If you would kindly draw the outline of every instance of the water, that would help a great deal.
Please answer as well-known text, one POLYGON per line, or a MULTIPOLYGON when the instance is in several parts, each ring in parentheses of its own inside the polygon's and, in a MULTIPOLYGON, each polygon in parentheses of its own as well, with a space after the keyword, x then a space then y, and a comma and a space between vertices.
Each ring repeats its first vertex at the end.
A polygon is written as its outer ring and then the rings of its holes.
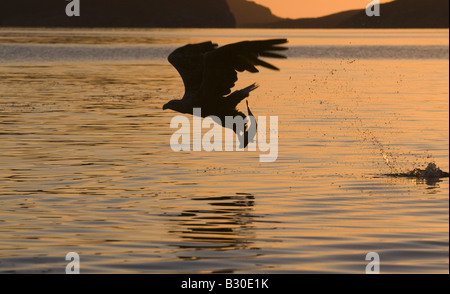
POLYGON ((444 171, 449 171, 449 53, 448 30, 142 30, 0 29, 0 273, 64 273, 67 253, 73 251, 81 255, 81 273, 365 273, 367 252, 379 252, 382 273, 448 273, 449 180, 445 178, 431 183, 419 179, 390 177, 385 174, 405 173, 433 162, 444 171), (161 110, 162 104, 183 94, 183 85, 177 73, 165 60, 169 52, 182 44, 211 40, 223 44, 246 39, 281 38, 290 38, 289 60, 275 61, 281 72, 262 70, 259 75, 242 74, 238 88, 257 82, 262 86, 253 93, 249 101, 255 116, 279 116, 279 159, 274 163, 259 163, 259 153, 194 152, 173 153, 169 145, 173 130, 168 127, 175 113, 161 110))

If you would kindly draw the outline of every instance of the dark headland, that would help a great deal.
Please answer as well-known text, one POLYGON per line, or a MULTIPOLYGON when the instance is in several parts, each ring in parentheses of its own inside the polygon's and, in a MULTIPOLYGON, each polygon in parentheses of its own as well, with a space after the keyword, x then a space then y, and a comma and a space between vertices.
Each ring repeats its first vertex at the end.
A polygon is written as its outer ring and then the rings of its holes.
POLYGON ((0 0, 0 26, 48 27, 158 27, 165 28, 182 27, 205 28, 236 28, 234 17, 230 11, 226 0, 125 0, 80 0, 80 16, 68 17, 64 11, 69 2, 64 0, 16 0, 12 1, 0 0))

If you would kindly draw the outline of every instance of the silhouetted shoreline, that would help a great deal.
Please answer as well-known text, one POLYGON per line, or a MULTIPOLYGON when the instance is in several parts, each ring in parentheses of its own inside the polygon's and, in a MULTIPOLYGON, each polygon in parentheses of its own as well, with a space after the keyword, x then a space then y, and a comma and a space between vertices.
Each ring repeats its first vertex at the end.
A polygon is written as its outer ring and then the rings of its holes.
POLYGON ((154 0, 132 0, 125 2, 117 0, 99 0, 81 1, 81 16, 68 17, 65 13, 65 7, 69 2, 57 0, 17 0, 0 2, 0 27, 70 27, 109 28, 113 27, 128 28, 296 28, 325 28, 329 29, 340 28, 449 28, 449 0, 398 0, 381 5, 381 16, 367 17, 365 9, 345 11, 317 18, 286 19, 276 16, 266 7, 247 0, 193 0, 189 1, 177 0, 158 1, 154 0))

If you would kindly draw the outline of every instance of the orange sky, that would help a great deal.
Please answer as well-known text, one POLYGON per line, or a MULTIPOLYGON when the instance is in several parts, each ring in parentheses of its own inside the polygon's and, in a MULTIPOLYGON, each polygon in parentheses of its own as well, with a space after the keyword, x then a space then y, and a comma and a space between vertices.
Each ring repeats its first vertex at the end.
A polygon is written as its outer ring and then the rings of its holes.
MULTIPOLYGON (((316 17, 352 9, 361 9, 366 7, 372 0, 250 0, 252 1, 261 4, 270 8, 275 15, 282 17, 296 18, 307 17, 316 17)), ((389 2, 393 0, 381 0, 381 3, 389 2)))

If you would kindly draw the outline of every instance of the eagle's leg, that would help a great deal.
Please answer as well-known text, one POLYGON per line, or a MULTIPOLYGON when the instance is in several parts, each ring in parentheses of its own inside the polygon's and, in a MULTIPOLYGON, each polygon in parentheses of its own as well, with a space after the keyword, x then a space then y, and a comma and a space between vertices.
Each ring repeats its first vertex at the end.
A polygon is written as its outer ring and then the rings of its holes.
POLYGON ((249 143, 253 143, 255 140, 258 126, 257 121, 251 110, 250 110, 248 101, 246 101, 248 113, 248 115, 247 119, 249 120, 250 124, 250 126, 247 122, 246 127, 244 134, 244 139, 243 146, 241 143, 241 148, 245 148, 247 147, 249 143))

